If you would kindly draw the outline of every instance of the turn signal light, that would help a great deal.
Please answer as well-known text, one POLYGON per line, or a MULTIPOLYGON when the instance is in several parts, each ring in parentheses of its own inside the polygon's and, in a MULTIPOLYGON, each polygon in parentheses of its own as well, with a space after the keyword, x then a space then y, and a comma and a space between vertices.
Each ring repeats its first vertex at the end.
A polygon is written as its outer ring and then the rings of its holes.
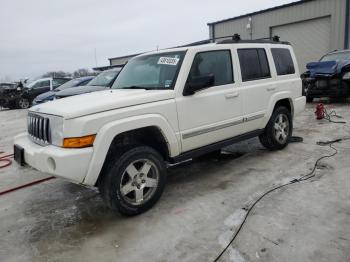
POLYGON ((96 135, 89 135, 89 136, 70 138, 64 138, 63 145, 64 148, 81 148, 88 147, 92 146, 95 139, 96 135))

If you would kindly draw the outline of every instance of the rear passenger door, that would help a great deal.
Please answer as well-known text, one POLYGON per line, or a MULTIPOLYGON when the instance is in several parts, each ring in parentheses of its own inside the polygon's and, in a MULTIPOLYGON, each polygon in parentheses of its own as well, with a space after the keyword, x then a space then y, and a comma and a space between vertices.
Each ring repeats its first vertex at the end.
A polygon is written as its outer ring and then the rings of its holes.
POLYGON ((259 128, 267 111, 268 106, 271 95, 274 93, 277 87, 273 82, 270 68, 271 66, 269 62, 267 49, 259 47, 260 48, 238 48, 237 51, 240 67, 241 75, 241 81, 243 101, 243 109, 245 124, 245 131, 251 131, 259 128))

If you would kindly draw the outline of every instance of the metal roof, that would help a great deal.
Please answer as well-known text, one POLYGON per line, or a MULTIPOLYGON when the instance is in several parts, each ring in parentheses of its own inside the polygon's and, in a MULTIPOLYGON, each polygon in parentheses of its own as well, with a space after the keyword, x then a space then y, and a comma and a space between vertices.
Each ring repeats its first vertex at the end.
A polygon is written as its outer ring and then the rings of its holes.
POLYGON ((276 10, 285 8, 302 4, 313 1, 316 1, 314 0, 301 0, 294 2, 278 6, 250 13, 235 17, 217 21, 215 22, 207 23, 208 26, 213 25, 224 22, 231 21, 239 19, 256 15, 276 10))

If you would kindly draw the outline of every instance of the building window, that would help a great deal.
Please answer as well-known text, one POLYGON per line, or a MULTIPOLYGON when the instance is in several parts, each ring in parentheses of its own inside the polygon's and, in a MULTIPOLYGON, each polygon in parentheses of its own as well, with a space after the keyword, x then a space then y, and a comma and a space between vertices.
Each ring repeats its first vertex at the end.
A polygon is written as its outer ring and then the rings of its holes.
POLYGON ((243 81, 250 81, 262 79, 269 78, 271 77, 270 70, 266 53, 265 49, 261 49, 257 48, 258 49, 238 49, 238 54, 240 62, 241 72, 243 81))
POLYGON ((189 79, 203 76, 207 76, 211 74, 214 75, 214 86, 226 85, 234 82, 233 76, 233 72, 231 55, 231 51, 227 50, 222 50, 218 51, 213 51, 203 52, 196 54, 189 75, 189 79))
POLYGON ((295 69, 292 57, 289 49, 281 48, 272 48, 271 50, 275 64, 277 72, 277 75, 284 75, 293 74, 295 73, 295 69))

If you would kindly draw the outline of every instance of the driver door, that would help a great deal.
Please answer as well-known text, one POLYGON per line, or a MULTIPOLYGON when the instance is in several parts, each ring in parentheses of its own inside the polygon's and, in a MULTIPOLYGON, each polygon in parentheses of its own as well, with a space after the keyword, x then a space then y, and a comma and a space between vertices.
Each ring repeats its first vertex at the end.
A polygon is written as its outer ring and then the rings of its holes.
POLYGON ((235 65, 232 58, 232 52, 230 49, 220 50, 201 52, 196 53, 188 76, 188 81, 192 78, 214 75, 214 85, 208 88, 199 91, 192 95, 186 96, 181 96, 177 98, 177 107, 180 133, 182 144, 182 153, 190 150, 217 142, 233 137, 241 133, 240 126, 243 122, 242 109, 242 101, 241 90, 235 83, 234 71, 235 65))

